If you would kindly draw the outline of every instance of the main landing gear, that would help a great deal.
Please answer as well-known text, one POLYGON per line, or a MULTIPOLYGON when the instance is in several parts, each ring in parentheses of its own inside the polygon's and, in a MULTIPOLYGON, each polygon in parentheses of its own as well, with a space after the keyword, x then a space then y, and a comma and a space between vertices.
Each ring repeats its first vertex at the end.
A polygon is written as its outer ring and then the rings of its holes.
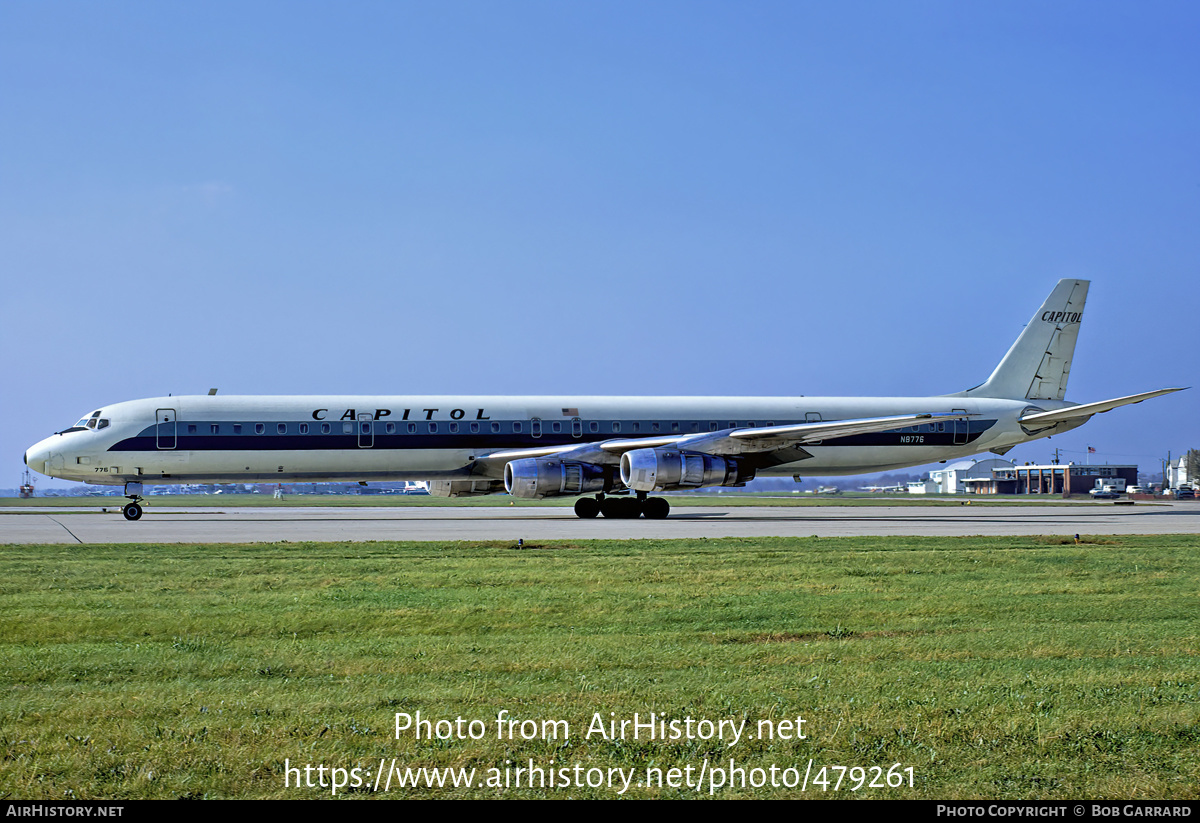
POLYGON ((125 487, 125 496, 132 501, 123 507, 122 512, 126 520, 133 521, 140 519, 143 513, 141 492, 143 488, 142 483, 127 483, 125 487))
POLYGON ((664 519, 669 515, 670 507, 669 502, 663 498, 649 498, 645 492, 638 492, 636 497, 607 497, 600 495, 593 497, 581 497, 575 502, 574 511, 579 518, 594 518, 602 514, 605 518, 622 519, 635 519, 643 516, 649 519, 664 519))

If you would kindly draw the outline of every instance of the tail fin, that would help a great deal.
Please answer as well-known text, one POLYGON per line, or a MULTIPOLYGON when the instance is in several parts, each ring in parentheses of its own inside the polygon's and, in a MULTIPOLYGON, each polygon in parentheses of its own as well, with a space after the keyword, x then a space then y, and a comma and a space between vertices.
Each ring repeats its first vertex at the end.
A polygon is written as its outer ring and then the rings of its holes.
POLYGON ((1039 399, 1060 400, 1064 397, 1089 285, 1087 280, 1062 279, 1057 285, 985 383, 961 393, 960 396, 970 396, 1035 400, 1039 399))

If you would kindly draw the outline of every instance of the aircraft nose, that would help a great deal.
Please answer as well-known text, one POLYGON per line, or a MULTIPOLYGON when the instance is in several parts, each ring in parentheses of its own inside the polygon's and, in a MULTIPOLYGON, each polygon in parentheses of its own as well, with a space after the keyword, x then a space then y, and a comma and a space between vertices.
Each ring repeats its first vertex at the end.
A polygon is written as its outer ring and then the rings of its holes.
POLYGON ((24 455, 25 464, 30 468, 43 474, 49 475, 50 466, 48 464, 52 457, 51 450, 47 441, 42 441, 27 449, 24 455))

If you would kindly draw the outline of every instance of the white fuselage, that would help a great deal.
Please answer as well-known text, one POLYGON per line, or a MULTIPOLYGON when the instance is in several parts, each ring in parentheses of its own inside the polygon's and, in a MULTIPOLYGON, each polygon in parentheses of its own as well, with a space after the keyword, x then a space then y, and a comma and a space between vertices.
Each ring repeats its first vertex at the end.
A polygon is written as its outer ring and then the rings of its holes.
POLYGON ((503 463, 487 459, 489 454, 626 439, 657 438, 733 429, 935 412, 970 414, 969 420, 940 422, 830 440, 805 446, 808 457, 760 469, 759 475, 822 475, 867 473, 953 459, 990 450, 1003 452, 1017 444, 1073 428, 1083 421, 1028 433, 1016 422, 1019 415, 1033 406, 1050 411, 1068 405, 1059 401, 1012 400, 955 396, 906 398, 736 397, 216 396, 197 395, 146 399, 108 405, 92 414, 104 427, 77 426, 34 444, 24 456, 29 467, 53 477, 103 484, 146 483, 304 482, 497 478, 503 476, 503 463))

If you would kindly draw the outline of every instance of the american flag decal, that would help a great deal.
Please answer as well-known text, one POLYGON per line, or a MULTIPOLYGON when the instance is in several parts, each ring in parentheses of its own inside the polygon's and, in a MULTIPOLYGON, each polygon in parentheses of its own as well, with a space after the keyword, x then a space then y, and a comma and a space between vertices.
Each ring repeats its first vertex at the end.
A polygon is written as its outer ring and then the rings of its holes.
POLYGON ((562 408, 562 415, 566 417, 574 417, 579 415, 578 408, 562 408))

